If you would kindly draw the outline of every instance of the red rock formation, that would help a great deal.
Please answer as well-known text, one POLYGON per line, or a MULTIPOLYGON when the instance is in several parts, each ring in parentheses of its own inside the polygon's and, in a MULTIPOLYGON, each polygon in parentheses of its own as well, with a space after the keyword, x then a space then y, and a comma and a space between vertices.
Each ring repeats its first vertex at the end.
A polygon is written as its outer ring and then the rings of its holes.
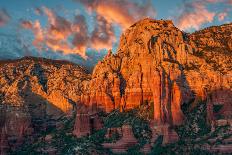
MULTIPOLYGON (((89 109, 84 113, 78 113, 74 133, 77 135, 82 135, 81 126, 83 122, 87 129, 86 133, 91 133, 91 129, 97 129, 101 128, 101 124, 99 120, 95 115, 100 109, 109 112, 115 109, 127 110, 138 106, 145 101, 150 101, 154 103, 154 125, 161 126, 168 123, 170 126, 182 124, 184 117, 180 107, 184 103, 196 103, 200 100, 208 99, 209 106, 219 101, 226 105, 230 102, 228 92, 232 91, 232 74, 231 70, 232 66, 231 42, 232 24, 208 28, 192 34, 186 34, 175 27, 171 21, 160 20, 144 19, 134 24, 122 34, 118 51, 114 54, 110 51, 104 59, 97 64, 93 71, 92 78, 86 73, 84 69, 78 66, 67 62, 53 61, 44 59, 26 58, 14 61, 4 62, 0 62, 0 99, 1 103, 9 107, 4 118, 3 126, 6 130, 7 140, 16 139, 18 145, 21 143, 24 135, 29 134, 35 129, 46 129, 46 116, 57 118, 63 115, 69 115, 78 102, 81 105, 85 105, 89 109), (219 97, 213 92, 210 98, 210 93, 221 88, 229 91, 219 97), (89 117, 83 117, 85 113, 89 117)), ((228 113, 225 107, 224 113, 228 113)), ((170 133, 165 130, 163 133, 170 133)), ((213 109, 209 107, 209 112, 213 109)), ((213 115, 209 115, 211 120, 213 115)))
MULTIPOLYGON (((6 113, 6 111, 5 106, 4 106, 0 104, 0 155, 5 155, 7 152, 9 148, 8 142, 5 129, 6 113)), ((0 100, 1 102, 1 97, 0 100)))
POLYGON ((112 138, 113 135, 118 134, 120 138, 122 136, 122 132, 121 128, 108 128, 107 130, 107 134, 106 132, 105 138, 110 139, 108 138, 112 138))
POLYGON ((81 107, 78 107, 75 123, 73 133, 76 137, 88 136, 89 135, 93 133, 91 132, 98 130, 102 128, 102 122, 97 113, 90 113, 96 110, 93 110, 92 106, 91 109, 91 111, 88 106, 82 105, 78 105, 81 107))
POLYGON ((211 92, 207 97, 207 115, 209 123, 211 124, 213 128, 216 126, 221 126, 230 125, 230 120, 231 122, 232 115, 231 110, 232 112, 232 107, 231 102, 232 104, 232 97, 231 99, 232 93, 232 91, 227 89, 221 89, 211 92))
MULTIPOLYGON (((84 82, 89 80, 89 76, 84 69, 77 65, 63 61, 57 61, 38 58, 27 57, 18 60, 6 61, 0 62, 0 107, 2 104, 4 108, 4 117, 1 117, 3 120, 0 127, 5 129, 5 135, 12 150, 13 149, 23 143, 24 136, 28 135, 32 135, 38 131, 45 130, 51 123, 48 118, 56 119, 62 116, 71 114, 74 109, 76 103, 80 100, 80 96, 84 82)), ((3 113, 0 113, 1 116, 3 113)))
POLYGON ((1 129, 0 132, 1 130, 0 135, 0 155, 6 155, 9 149, 8 141, 7 138, 6 133, 4 128, 0 128, 1 129))
MULTIPOLYGON (((94 69, 91 80, 86 86, 86 90, 82 97, 82 102, 88 105, 95 104, 102 109, 108 112, 116 108, 124 109, 130 109, 140 105, 144 101, 154 101, 154 119, 156 124, 159 125, 167 123, 173 125, 178 125, 182 123, 184 116, 181 110, 181 104, 192 101, 196 102, 206 98, 208 92, 212 91, 222 86, 229 89, 231 88, 231 71, 228 69, 232 63, 227 63, 227 73, 223 67, 223 61, 219 62, 209 62, 203 57, 199 56, 202 49, 207 50, 206 46, 212 48, 217 45, 223 50, 231 51, 231 49, 225 49, 227 45, 222 45, 224 39, 231 35, 231 25, 227 25, 219 27, 203 30, 193 34, 188 35, 176 28, 171 21, 145 19, 136 23, 123 33, 120 40, 120 44, 117 52, 115 55, 110 52, 103 60, 98 63, 94 69), (217 32, 218 28, 220 35, 211 42, 207 38, 199 43, 197 38, 213 34, 217 32), (221 72, 223 68, 225 73, 221 78, 221 72), (224 82, 218 82, 222 78, 224 82), (205 43, 210 42, 210 44, 205 43)), ((221 55, 225 56, 225 52, 221 55)), ((208 58, 210 54, 206 54, 208 58)))
POLYGON ((164 145, 177 142, 178 140, 179 142, 179 137, 177 133, 176 134, 175 130, 171 129, 170 126, 171 125, 166 125, 162 126, 162 131, 163 129, 161 136, 163 133, 163 145, 164 145))
POLYGON ((86 114, 79 114, 81 113, 77 114, 75 123, 74 130, 73 134, 78 137, 80 137, 90 135, 91 131, 90 124, 90 119, 88 113, 86 114))
POLYGON ((115 153, 123 153, 127 151, 128 149, 129 148, 136 144, 137 144, 137 140, 134 136, 133 134, 132 127, 128 125, 123 125, 122 128, 122 138, 118 141, 115 143, 105 143, 102 145, 106 148, 110 148, 115 153))

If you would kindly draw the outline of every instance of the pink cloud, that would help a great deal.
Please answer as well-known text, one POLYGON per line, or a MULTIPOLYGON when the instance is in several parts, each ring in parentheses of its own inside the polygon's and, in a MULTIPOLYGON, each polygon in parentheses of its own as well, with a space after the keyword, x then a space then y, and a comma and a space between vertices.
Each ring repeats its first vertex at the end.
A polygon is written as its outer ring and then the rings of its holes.
POLYGON ((214 3, 223 2, 225 0, 204 0, 208 3, 214 3))
POLYGON ((59 51, 65 54, 77 54, 85 59, 87 58, 86 53, 86 48, 91 48, 97 50, 106 49, 112 48, 113 43, 116 41, 114 32, 112 24, 110 22, 100 15, 97 15, 96 20, 96 24, 92 33, 88 33, 87 24, 84 16, 80 15, 76 16, 74 21, 69 21, 62 17, 57 15, 54 11, 46 7, 42 7, 43 14, 47 16, 48 20, 46 27, 42 28, 40 23, 37 19, 35 22, 29 21, 21 21, 21 26, 22 28, 31 30, 34 34, 34 38, 33 45, 40 50, 48 48, 54 51, 59 51), (70 40, 70 37, 74 39, 70 40))
POLYGON ((39 21, 31 22, 33 21, 22 21, 21 26, 26 29, 30 29, 34 34, 35 38, 32 44, 40 50, 48 47, 48 48, 54 51, 60 51, 66 54, 77 54, 86 59, 86 49, 91 48, 97 50, 106 49, 110 49, 116 40, 113 25, 118 24, 121 28, 125 29, 131 25, 136 21, 144 17, 150 16, 154 17, 156 13, 154 9, 151 4, 151 0, 145 0, 143 3, 139 4, 132 1, 116 0, 107 1, 103 0, 76 0, 84 5, 91 15, 95 15, 91 13, 96 13, 96 23, 93 32, 88 32, 87 24, 85 20, 84 16, 78 15, 73 22, 66 19, 58 15, 52 10, 46 7, 38 8, 35 9, 35 14, 40 15, 47 15, 48 21, 46 27, 42 28, 39 21), (71 42, 69 38, 73 38, 71 42))
POLYGON ((231 5, 232 5, 232 0, 228 0, 227 3, 231 5))
POLYGON ((107 20, 108 24, 109 23, 115 24, 114 23, 118 24, 124 29, 128 28, 131 25, 135 22, 140 19, 148 16, 153 17, 155 17, 156 13, 155 9, 153 8, 150 0, 147 0, 143 1, 143 4, 138 4, 134 2, 127 0, 129 1, 121 0, 112 0, 108 1, 102 0, 93 0, 89 1, 83 0, 75 0, 84 4, 84 5, 87 9, 90 12, 94 11, 99 15, 103 17, 107 20))
POLYGON ((222 12, 218 14, 218 19, 219 21, 223 21, 228 14, 227 12, 222 12))
POLYGON ((33 45, 39 49, 40 50, 41 50, 45 47, 47 47, 52 50, 55 51, 60 51, 64 53, 65 54, 77 54, 84 58, 86 58, 85 51, 82 51, 80 47, 73 46, 73 44, 68 41, 68 37, 74 34, 74 30, 73 27, 75 27, 74 24, 62 17, 55 14, 53 11, 46 7, 42 8, 44 14, 48 17, 48 23, 46 27, 42 28, 40 23, 37 19, 35 22, 27 21, 23 21, 21 22, 21 26, 26 29, 31 29, 34 34, 34 38, 33 45))
POLYGON ((184 10, 180 16, 178 17, 177 21, 177 25, 180 29, 185 30, 192 28, 197 29, 199 29, 200 28, 202 24, 208 23, 213 21, 216 14, 217 13, 212 12, 208 10, 207 9, 205 5, 207 4, 201 1, 197 1, 190 4, 189 3, 185 4, 185 6, 184 10))
POLYGON ((30 21, 23 20, 22 22, 21 20, 21 26, 26 29, 32 29, 33 27, 33 23, 30 21))

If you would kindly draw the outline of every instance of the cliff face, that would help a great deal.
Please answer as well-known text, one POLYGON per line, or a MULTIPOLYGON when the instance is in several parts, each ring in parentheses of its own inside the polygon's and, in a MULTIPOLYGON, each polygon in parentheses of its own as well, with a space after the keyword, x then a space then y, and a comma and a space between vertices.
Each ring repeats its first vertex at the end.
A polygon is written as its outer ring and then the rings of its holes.
POLYGON ((23 137, 26 135, 36 134, 36 130, 45 130, 50 125, 56 122, 52 121, 64 116, 69 116, 73 111, 77 103, 80 99, 81 91, 82 93, 83 84, 89 80, 89 76, 84 69, 71 63, 50 60, 38 58, 33 58, 28 57, 18 60, 1 62, 0 67, 0 75, 1 113, 0 140, 1 141, 9 142, 13 146, 17 146, 22 143, 23 137))
POLYGON ((107 111, 110 111, 116 108, 126 109, 130 109, 135 107, 146 101, 154 102, 154 119, 156 124, 161 124, 168 123, 173 125, 177 125, 182 123, 184 116, 181 110, 181 105, 190 103, 206 99, 209 93, 218 89, 227 89, 231 90, 232 86, 231 58, 232 54, 231 47, 231 25, 226 25, 210 28, 191 34, 186 34, 175 27, 171 21, 144 19, 133 25, 122 34, 119 47, 117 53, 113 54, 109 51, 108 55, 98 63, 94 69, 91 80, 86 87, 85 93, 82 96, 82 102, 88 105, 94 105, 107 111), (218 57, 223 60, 217 60, 218 57))

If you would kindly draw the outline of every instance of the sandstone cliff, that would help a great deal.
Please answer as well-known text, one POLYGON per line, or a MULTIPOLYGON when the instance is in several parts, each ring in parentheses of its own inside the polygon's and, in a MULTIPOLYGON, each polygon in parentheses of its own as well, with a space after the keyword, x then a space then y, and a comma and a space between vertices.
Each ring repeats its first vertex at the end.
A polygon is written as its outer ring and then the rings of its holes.
POLYGON ((206 99, 209 92, 219 89, 227 89, 231 90, 232 86, 231 58, 232 54, 231 46, 232 30, 231 24, 208 28, 192 34, 188 34, 181 31, 173 25, 172 21, 145 19, 136 23, 129 28, 122 34, 117 52, 114 55, 110 50, 103 60, 97 64, 93 71, 91 80, 86 87, 82 98, 82 102, 90 106, 94 104, 98 107, 108 112, 114 109, 119 108, 124 110, 133 108, 146 101, 154 102, 154 116, 155 124, 161 124, 168 123, 172 125, 178 125, 182 123, 184 116, 181 109, 181 105, 185 104, 194 103, 197 101, 206 99))

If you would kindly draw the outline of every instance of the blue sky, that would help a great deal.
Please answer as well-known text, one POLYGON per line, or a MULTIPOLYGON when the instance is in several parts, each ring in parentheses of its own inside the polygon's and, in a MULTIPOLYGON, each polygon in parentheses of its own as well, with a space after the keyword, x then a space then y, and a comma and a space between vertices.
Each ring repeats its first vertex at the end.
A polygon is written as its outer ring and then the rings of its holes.
POLYGON ((230 23, 232 18, 232 0, 146 0, 142 1, 138 0, 53 0, 0 0, 0 59, 12 59, 24 56, 40 56, 55 59, 65 59, 84 64, 88 62, 95 63, 104 56, 107 50, 111 48, 116 51, 120 35, 127 27, 142 18, 147 17, 158 19, 172 19, 177 27, 187 32, 192 32, 199 29, 213 25, 220 25, 226 23, 230 23))

